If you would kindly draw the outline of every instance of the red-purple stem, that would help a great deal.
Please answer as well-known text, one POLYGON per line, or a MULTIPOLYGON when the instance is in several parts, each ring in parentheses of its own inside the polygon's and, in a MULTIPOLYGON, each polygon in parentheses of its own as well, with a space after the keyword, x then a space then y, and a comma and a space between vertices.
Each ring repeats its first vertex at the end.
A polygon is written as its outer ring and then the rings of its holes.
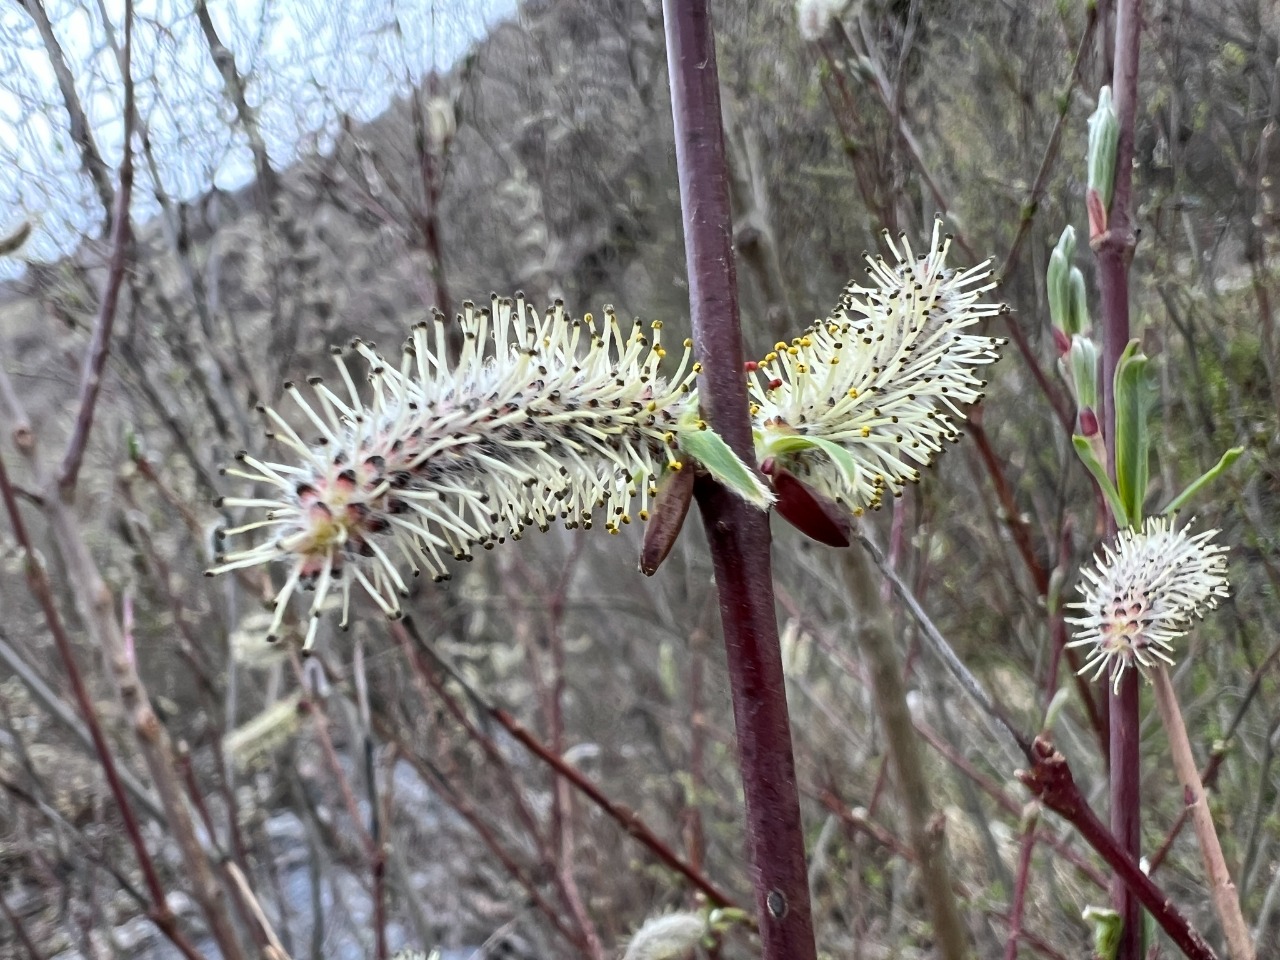
POLYGON ((1065 757, 1044 737, 1039 737, 1032 746, 1031 757, 1034 767, 1029 771, 1020 771, 1018 775, 1023 784, 1049 808, 1072 824, 1080 835, 1107 863, 1115 873, 1116 880, 1132 892, 1135 906, 1145 906, 1179 949, 1191 960, 1217 960, 1216 955, 1204 939, 1141 868, 1136 858, 1129 854, 1093 812, 1077 785, 1065 757))
MULTIPOLYGON (((799 800, 772 588, 769 516, 709 481, 700 481, 695 490, 710 545, 721 613, 744 789, 748 837, 763 960, 816 960, 799 800)), ((706 419, 742 459, 754 462, 739 321, 729 191, 714 37, 707 0, 664 0, 663 9, 695 351, 703 365, 700 388, 706 419)))
MULTIPOLYGON (((1110 474, 1115 479, 1114 426, 1115 420, 1114 369, 1130 338, 1129 303, 1129 272, 1135 241, 1132 223, 1132 165, 1140 40, 1141 0, 1118 0, 1116 7, 1115 57, 1112 86, 1119 131, 1115 163, 1113 194, 1105 232, 1090 240, 1097 256, 1102 308, 1103 358, 1101 374, 1103 393, 1101 424, 1105 434, 1110 474)), ((1117 689, 1109 693, 1110 738, 1110 829, 1128 855, 1136 860, 1141 856, 1140 709, 1138 672, 1126 670, 1117 689)), ((1139 905, 1124 882, 1118 878, 1112 883, 1112 903, 1124 922, 1116 960, 1138 960, 1141 956, 1141 917, 1139 905)), ((1109 532, 1115 533, 1114 518, 1108 522, 1109 532)))

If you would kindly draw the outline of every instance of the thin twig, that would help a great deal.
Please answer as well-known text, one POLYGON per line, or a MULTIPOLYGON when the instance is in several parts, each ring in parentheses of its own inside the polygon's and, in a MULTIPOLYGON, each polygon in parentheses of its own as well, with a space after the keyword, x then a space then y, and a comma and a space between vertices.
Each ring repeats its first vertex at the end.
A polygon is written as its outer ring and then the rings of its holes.
POLYGON ((899 598, 919 624, 921 632, 934 652, 942 661, 968 695, 992 722, 992 730, 1023 754, 1028 756, 1031 743, 1028 737, 1015 728, 977 678, 969 671, 920 605, 913 593, 894 571, 877 545, 869 539, 861 527, 854 527, 854 537, 868 552, 881 572, 892 585, 899 598))
POLYGON ((1157 706, 1168 738, 1175 770, 1183 788, 1200 849, 1205 875, 1214 909, 1223 930, 1231 960, 1254 960, 1255 953, 1247 925, 1241 912, 1238 894, 1226 864, 1201 778, 1195 762, 1185 725, 1167 669, 1162 663, 1151 673, 1157 706))
POLYGON ((1062 94, 1059 112, 1035 177, 1023 202, 1017 232, 996 276, 999 281, 1006 280, 1015 266, 1023 243, 1029 232, 1044 195, 1049 176, 1057 159, 1063 134, 1070 112, 1069 108, 1072 93, 1077 85, 1083 82, 1082 67, 1091 44, 1098 18, 1096 5, 1086 5, 1086 22, 1073 59, 1069 82, 1062 94))
POLYGON ((148 914, 154 923, 189 960, 202 960, 201 955, 178 927, 153 860, 145 844, 140 825, 119 775, 119 771, 100 724, 98 716, 74 655, 72 644, 56 605, 50 583, 27 532, 2 457, 0 457, 0 490, 15 538, 24 555, 26 574, 30 591, 40 606, 71 686, 73 696, 93 742, 98 761, 123 822, 125 833, 136 854, 150 897, 148 914))
POLYGON ((119 297, 125 276, 125 267, 132 243, 130 219, 130 205, 134 175, 132 149, 134 109, 134 88, 130 66, 132 35, 132 0, 126 1, 122 71, 124 102, 123 156, 119 170, 119 186, 115 196, 115 210, 111 233, 111 252, 107 267, 107 279, 93 327, 92 338, 84 360, 76 419, 57 477, 59 492, 66 501, 71 499, 89 438, 116 316, 119 297))
POLYGON ((1114 871, 1118 882, 1132 892, 1136 901, 1148 911, 1190 960, 1216 960, 1216 955, 1199 933, 1173 904, 1166 894, 1153 882, 1093 812, 1077 785, 1065 757, 1055 749, 1050 741, 1043 736, 1037 738, 1030 753, 1031 770, 1019 772, 1019 780, 1049 808, 1072 824, 1087 843, 1097 851, 1114 871))
MULTIPOLYGON (((741 909, 734 899, 680 857, 646 825, 636 812, 611 800, 588 778, 575 767, 553 753, 535 736, 506 711, 491 703, 462 678, 459 672, 436 652, 419 640, 418 647, 428 653, 441 669, 462 687, 473 704, 505 729, 508 733, 559 776, 564 778, 633 837, 652 852, 656 858, 699 890, 715 905, 741 909)), ((402 622, 413 636, 415 632, 407 618, 402 622)))
POLYGON ((972 954, 953 891, 944 830, 946 818, 932 809, 928 784, 910 715, 898 657, 894 649, 888 608, 877 595, 877 581, 866 551, 848 550, 843 552, 845 585, 859 621, 853 633, 869 664, 874 698, 886 740, 898 790, 897 795, 906 819, 909 839, 920 868, 918 876, 933 922, 935 945, 942 960, 962 960, 972 954))

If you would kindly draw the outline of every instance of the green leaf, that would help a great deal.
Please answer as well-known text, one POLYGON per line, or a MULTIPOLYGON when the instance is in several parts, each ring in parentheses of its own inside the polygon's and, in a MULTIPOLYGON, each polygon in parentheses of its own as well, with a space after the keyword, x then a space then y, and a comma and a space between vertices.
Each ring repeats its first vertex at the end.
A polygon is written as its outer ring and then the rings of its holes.
POLYGON ((1149 480, 1149 441, 1148 416, 1154 395, 1147 368, 1148 358, 1139 351, 1139 341, 1130 341, 1117 363, 1114 382, 1115 462, 1116 485, 1130 521, 1136 525, 1143 519, 1143 507, 1149 480))
POLYGON ((797 434, 771 438, 768 444, 769 453, 782 454, 818 450, 825 454, 838 468, 850 486, 856 486, 861 471, 851 453, 835 442, 822 438, 797 434))
POLYGON ((678 424, 676 432, 678 448, 693 458, 718 482, 743 499, 763 510, 767 510, 774 500, 773 495, 752 469, 745 465, 722 438, 701 421, 692 420, 678 424))
POLYGON ((1082 919, 1093 926, 1094 948, 1094 957, 1098 960, 1115 960, 1117 954, 1123 923, 1121 916, 1114 909, 1089 906, 1082 911, 1082 919))
POLYGON ((1105 466, 1105 452, 1102 448, 1100 434, 1095 438, 1088 438, 1077 434, 1072 437, 1072 441, 1078 455, 1098 485, 1112 510, 1118 527, 1123 528, 1131 526, 1129 515, 1119 494, 1107 473, 1105 466))
POLYGON ((1159 512, 1163 515, 1171 513, 1180 509, 1206 486, 1217 478, 1234 464, 1244 452, 1244 447, 1233 447, 1224 453, 1217 464, 1194 481, 1175 497, 1159 512))

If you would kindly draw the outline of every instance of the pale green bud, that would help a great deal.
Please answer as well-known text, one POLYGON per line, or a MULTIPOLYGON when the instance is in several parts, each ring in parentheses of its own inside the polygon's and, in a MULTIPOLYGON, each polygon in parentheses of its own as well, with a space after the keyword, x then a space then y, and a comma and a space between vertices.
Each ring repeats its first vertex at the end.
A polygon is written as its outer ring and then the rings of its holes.
POLYGON ((1097 192, 1104 212, 1110 209, 1113 191, 1119 127, 1118 117, 1114 108, 1111 87, 1103 86, 1100 91, 1096 110, 1089 120, 1088 163, 1088 187, 1097 192))

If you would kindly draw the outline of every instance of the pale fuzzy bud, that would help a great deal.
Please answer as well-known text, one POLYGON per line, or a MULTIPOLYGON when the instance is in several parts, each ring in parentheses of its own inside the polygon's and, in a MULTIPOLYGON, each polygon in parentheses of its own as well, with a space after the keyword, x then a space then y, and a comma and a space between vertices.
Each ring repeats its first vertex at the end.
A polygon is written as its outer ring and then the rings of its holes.
POLYGON ((702 914, 685 912, 668 914, 648 919, 629 941, 623 960, 681 960, 691 952, 709 931, 708 919, 702 914))
POLYGON ((797 26, 802 38, 807 42, 815 42, 822 39, 828 31, 831 21, 840 17, 848 4, 848 0, 798 0, 796 6, 797 26))
POLYGON ((430 99, 426 104, 427 124, 429 143, 433 152, 438 153, 448 146, 456 134, 457 124, 453 103, 446 98, 437 96, 430 99))
POLYGON ((300 727, 300 695, 296 693, 278 701, 230 732, 224 739, 223 750, 239 770, 247 769, 271 754, 290 739, 300 727))

